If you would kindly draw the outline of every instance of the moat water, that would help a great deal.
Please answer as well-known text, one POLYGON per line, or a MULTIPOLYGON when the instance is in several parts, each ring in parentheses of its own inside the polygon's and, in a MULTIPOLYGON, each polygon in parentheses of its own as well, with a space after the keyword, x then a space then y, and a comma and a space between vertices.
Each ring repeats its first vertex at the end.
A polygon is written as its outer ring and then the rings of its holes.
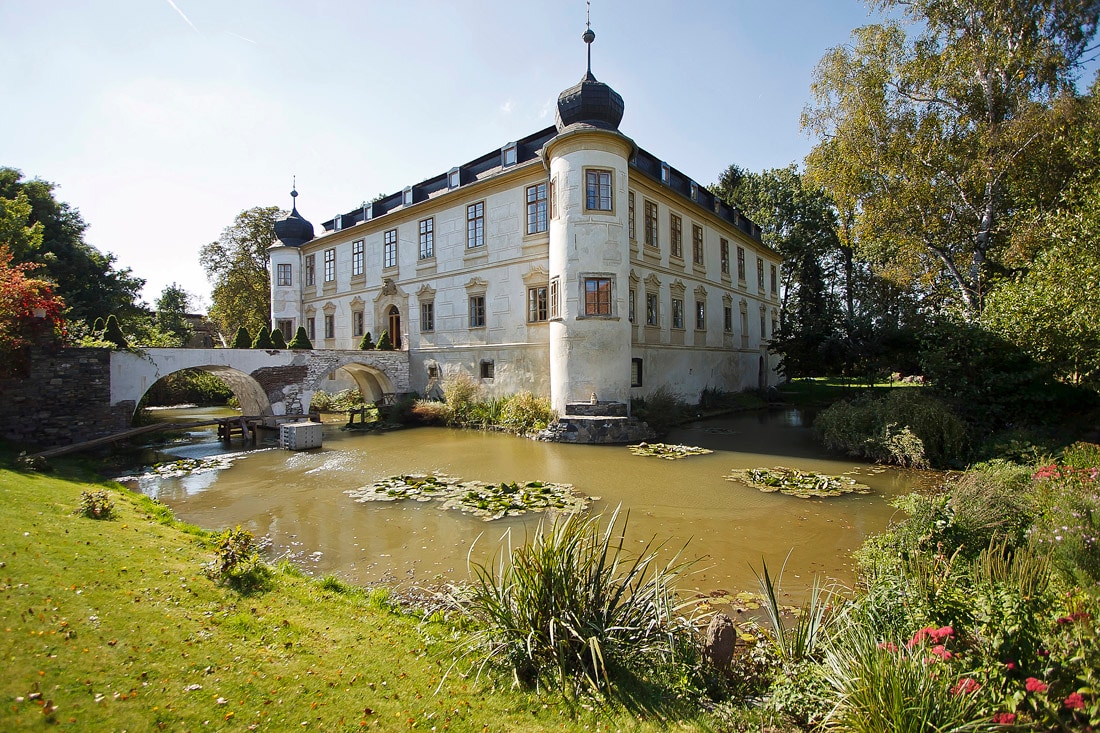
MULTIPOLYGON (((490 482, 538 480, 573 484, 578 492, 595 497, 590 512, 608 515, 618 506, 629 515, 628 542, 639 549, 652 538, 666 543, 662 551, 701 559, 688 584, 702 592, 756 588, 752 567, 778 569, 790 551, 783 585, 796 592, 810 584, 815 573, 848 584, 853 578, 851 554, 867 536, 884 529, 895 512, 889 499, 914 489, 926 479, 921 474, 872 466, 828 454, 815 444, 797 409, 703 420, 673 432, 665 441, 707 447, 715 452, 673 461, 633 455, 623 446, 580 446, 542 443, 502 434, 435 428, 419 428, 376 434, 344 432, 336 415, 325 425, 323 448, 299 453, 271 447, 248 451, 239 439, 226 448, 211 432, 196 431, 184 442, 159 449, 160 459, 199 458, 247 450, 226 469, 167 478, 148 476, 135 482, 136 488, 168 504, 180 519, 212 530, 239 524, 265 540, 268 558, 289 557, 313 574, 334 573, 348 582, 367 584, 384 581, 413 585, 466 580, 468 558, 485 563, 501 546, 501 539, 509 530, 514 544, 535 530, 541 515, 533 514, 487 522, 432 502, 357 502, 345 492, 396 474, 439 472, 464 479, 490 482), (849 473, 873 489, 872 493, 811 500, 760 491, 723 478, 733 469, 784 466, 830 474, 849 473)), ((156 411, 156 419, 174 421, 230 412, 198 408, 156 411)))

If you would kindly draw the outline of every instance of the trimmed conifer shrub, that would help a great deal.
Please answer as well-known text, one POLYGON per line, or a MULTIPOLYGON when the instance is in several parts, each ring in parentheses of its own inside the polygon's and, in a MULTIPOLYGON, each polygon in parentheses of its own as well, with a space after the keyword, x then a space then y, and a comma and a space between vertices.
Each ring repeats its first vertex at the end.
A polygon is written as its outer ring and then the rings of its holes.
POLYGON ((231 348, 240 349, 247 349, 252 347, 252 338, 247 329, 243 326, 240 326, 231 344, 231 348))
POLYGON ((384 330, 378 340, 376 348, 379 350, 394 350, 394 346, 387 330, 384 330))
POLYGON ((260 330, 250 346, 255 349, 273 349, 274 347, 270 332, 266 326, 262 326, 260 330))
POLYGON ((112 343, 120 349, 124 349, 128 348, 128 343, 123 333, 115 315, 111 314, 108 318, 104 326, 103 339, 112 343))
POLYGON ((276 328, 271 333, 272 348, 279 349, 284 349, 288 347, 281 329, 276 328))
POLYGON ((101 317, 97 317, 94 322, 92 328, 93 333, 98 334, 102 333, 105 327, 105 320, 101 317))
POLYGON ((313 349, 313 346, 303 326, 299 326, 294 337, 286 347, 290 349, 313 349))
POLYGON ((374 350, 375 346, 372 336, 371 332, 367 331, 364 335, 361 340, 358 347, 361 350, 374 350))

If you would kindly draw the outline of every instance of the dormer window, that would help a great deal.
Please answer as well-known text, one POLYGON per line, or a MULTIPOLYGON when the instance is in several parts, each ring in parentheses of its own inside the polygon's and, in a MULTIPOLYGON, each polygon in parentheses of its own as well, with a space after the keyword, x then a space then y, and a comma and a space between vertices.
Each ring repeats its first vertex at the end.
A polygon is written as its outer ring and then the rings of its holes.
POLYGON ((518 146, 516 142, 510 142, 501 149, 501 161, 502 167, 509 167, 515 165, 518 160, 518 146))
POLYGON ((370 221, 373 217, 373 202, 368 204, 364 204, 362 208, 362 222, 370 221))
POLYGON ((458 188, 461 184, 461 169, 458 167, 453 167, 448 174, 448 184, 449 188, 458 188))
POLYGON ((692 200, 698 201, 699 193, 699 189, 698 184, 694 181, 690 181, 690 196, 692 200))
POLYGON ((406 206, 412 205, 413 201, 413 189, 410 185, 403 190, 403 205, 406 206))
POLYGON ((670 182, 670 167, 667 163, 663 162, 661 164, 661 179, 662 183, 669 184, 670 182))
POLYGON ((343 226, 342 215, 338 215, 335 216, 333 221, 334 231, 338 231, 342 230, 343 226))

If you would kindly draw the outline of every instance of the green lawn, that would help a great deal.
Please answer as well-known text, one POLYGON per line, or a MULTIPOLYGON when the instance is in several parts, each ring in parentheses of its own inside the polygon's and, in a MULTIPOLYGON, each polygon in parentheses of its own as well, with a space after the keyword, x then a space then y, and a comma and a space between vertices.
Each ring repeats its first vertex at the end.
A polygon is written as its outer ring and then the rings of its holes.
POLYGON ((173 522, 163 507, 118 487, 111 488, 117 517, 98 521, 74 515, 82 490, 94 486, 54 475, 16 472, 0 465, 0 650, 6 668, 0 678, 0 730, 327 730, 637 730, 694 729, 697 722, 661 720, 658 713, 643 715, 566 703, 558 696, 511 691, 509 679, 465 676, 455 669, 440 683, 452 662, 453 639, 460 633, 452 623, 424 621, 391 609, 385 591, 366 592, 332 583, 333 591, 287 567, 275 570, 269 591, 245 597, 207 578, 201 566, 213 558, 208 534, 173 522))

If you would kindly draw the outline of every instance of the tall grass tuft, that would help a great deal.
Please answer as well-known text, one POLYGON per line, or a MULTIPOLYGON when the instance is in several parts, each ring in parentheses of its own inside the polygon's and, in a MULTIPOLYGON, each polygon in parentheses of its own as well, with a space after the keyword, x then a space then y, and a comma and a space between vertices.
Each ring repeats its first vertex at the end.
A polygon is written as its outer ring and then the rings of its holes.
POLYGON ((810 596, 800 609, 793 627, 787 628, 783 622, 779 600, 781 582, 786 563, 786 558, 778 578, 773 580, 766 564, 762 559, 762 573, 756 575, 765 602, 764 606, 771 631, 771 638, 780 657, 786 661, 795 662, 814 657, 828 633, 828 628, 833 621, 832 600, 834 593, 823 588, 819 577, 815 576, 810 596))
POLYGON ((663 565, 658 556, 661 546, 649 541, 637 556, 624 551, 627 518, 620 523, 617 508, 603 528, 599 516, 585 519, 574 516, 540 525, 532 542, 513 549, 509 539, 493 563, 470 565, 475 582, 459 604, 481 627, 469 640, 466 653, 481 660, 480 668, 493 663, 510 669, 517 683, 529 687, 548 686, 572 695, 585 691, 614 697, 619 682, 628 677, 645 677, 648 671, 676 663, 679 653, 692 647, 693 630, 676 605, 673 584, 692 564, 681 560, 678 552, 663 565))

